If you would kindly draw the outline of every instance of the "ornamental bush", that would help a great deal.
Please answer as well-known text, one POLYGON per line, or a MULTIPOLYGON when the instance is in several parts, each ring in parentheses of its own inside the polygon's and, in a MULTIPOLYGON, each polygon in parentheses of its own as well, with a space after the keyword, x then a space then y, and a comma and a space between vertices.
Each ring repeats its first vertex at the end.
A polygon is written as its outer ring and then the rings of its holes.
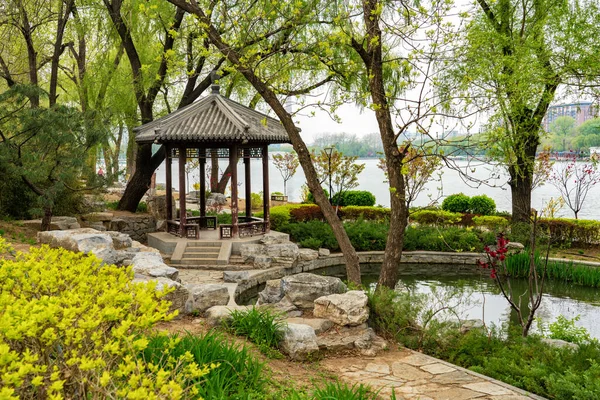
POLYGON ((358 190, 354 191, 346 191, 341 193, 338 193, 333 197, 332 202, 334 205, 345 206, 374 206, 376 202, 376 199, 374 195, 368 191, 361 191, 358 190))
POLYGON ((507 218, 499 216, 476 216, 472 218, 472 220, 474 225, 478 227, 485 227, 491 230, 498 231, 506 229, 509 226, 510 222, 507 218))
POLYGON ((425 209, 411 213, 410 217, 411 221, 417 222, 417 223, 425 225, 449 225, 457 223, 461 220, 461 214, 459 213, 442 210, 431 210, 425 209))
POLYGON ((496 206, 495 201, 486 195, 477 195, 479 196, 474 196, 470 198, 469 203, 469 208, 472 213, 486 216, 494 214, 496 210, 496 206))
POLYGON ((447 211, 454 212, 465 213, 469 212, 470 206, 470 201, 469 196, 462 193, 457 193, 459 194, 454 194, 447 197, 443 200, 442 205, 442 209, 447 211))
MULTIPOLYGON (((156 283, 134 284, 132 269, 105 265, 95 257, 44 246, 38 249, 32 247, 29 254, 17 254, 14 259, 0 258, 0 399, 36 398, 93 398, 168 399, 194 395, 198 388, 185 384, 190 380, 198 380, 210 371, 210 367, 199 366, 187 355, 167 360, 161 365, 143 363, 137 357, 148 346, 148 339, 144 336, 157 322, 168 320, 177 315, 169 312, 170 303, 162 299, 166 292, 156 291, 156 283)), ((0 237, 0 249, 5 247, 0 237)))

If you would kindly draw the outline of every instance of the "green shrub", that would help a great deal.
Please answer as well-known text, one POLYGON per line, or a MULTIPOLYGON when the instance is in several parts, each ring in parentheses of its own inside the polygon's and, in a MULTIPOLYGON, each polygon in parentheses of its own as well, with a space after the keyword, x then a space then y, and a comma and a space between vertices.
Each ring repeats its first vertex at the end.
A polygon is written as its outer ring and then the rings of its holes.
POLYGON ((303 240, 299 243, 301 247, 317 250, 322 247, 323 241, 316 238, 308 238, 303 240))
POLYGON ((442 205, 442 209, 448 211, 453 212, 464 213, 469 212, 470 206, 470 201, 469 196, 462 193, 457 193, 459 194, 454 194, 447 197, 443 200, 442 205))
POLYGON ((256 193, 251 193, 251 208, 254 209, 261 209, 263 206, 263 200, 262 191, 260 194, 256 193))
POLYGON ((280 320, 278 316, 267 309, 254 308, 243 311, 233 310, 231 313, 232 320, 230 323, 230 329, 235 335, 244 336, 256 344, 261 348, 277 348, 283 336, 285 323, 280 320))
POLYGON ((346 191, 341 193, 337 193, 333 197, 332 204, 342 206, 374 206, 376 202, 375 196, 371 193, 367 191, 358 191, 346 191))
POLYGON ((164 362, 166 356, 178 359, 188 352, 192 355, 194 362, 199 365, 219 364, 217 368, 211 369, 209 373, 202 377, 202 385, 197 387, 199 391, 198 395, 205 399, 236 399, 261 398, 260 394, 265 392, 268 382, 264 373, 264 364, 251 355, 248 349, 230 342, 217 332, 213 331, 202 336, 198 336, 187 333, 180 336, 176 335, 155 334, 149 338, 149 343, 143 354, 145 360, 160 365, 164 362), (252 397, 252 393, 258 396, 252 397))
POLYGON ((156 292, 156 283, 132 284, 133 274, 130 268, 103 265, 96 257, 43 246, 30 249, 30 253, 18 255, 14 260, 0 258, 0 354, 1 398, 124 398, 130 392, 148 398, 195 390, 188 385, 191 380, 200 380, 212 369, 194 363, 184 356, 167 360, 158 368, 143 361, 137 362, 136 355, 147 348, 148 342, 144 335, 148 334, 156 323, 172 318, 177 313, 169 313, 170 303, 162 300, 165 293, 156 292))
POLYGON ((472 213, 486 216, 493 215, 496 210, 496 205, 494 200, 486 195, 477 195, 479 196, 474 196, 470 198, 469 203, 469 208, 472 213))
POLYGON ((451 227, 441 228, 424 226, 414 227, 408 226, 405 232, 404 250, 411 251, 417 250, 440 251, 469 252, 478 252, 483 251, 484 245, 494 243, 492 238, 488 235, 484 235, 479 231, 455 227, 451 227), (492 242, 488 243, 490 239, 492 242))
POLYGON ((338 214, 343 220, 356 220, 361 218, 368 221, 374 221, 381 222, 388 221, 390 216, 390 209, 381 207, 353 206, 346 206, 339 209, 338 214))
POLYGON ((379 398, 378 393, 370 390, 369 387, 362 384, 355 384, 349 387, 346 383, 334 382, 336 383, 326 382, 324 384, 316 386, 312 393, 310 399, 315 400, 335 399, 336 400, 375 400, 379 398))
POLYGON ((425 209, 423 210, 415 211, 410 215, 410 219, 420 224, 427 225, 450 225, 460 221, 461 219, 461 214, 459 213, 442 210, 429 210, 425 209))
POLYGON ((539 222, 539 229, 549 233, 554 243, 569 245, 574 244, 581 246, 592 246, 597 244, 600 240, 600 221, 590 220, 580 220, 560 218, 554 219, 541 219, 539 222))
POLYGON ((501 231, 505 229, 510 225, 510 221, 503 217, 499 216, 474 216, 473 219, 473 224, 478 227, 485 227, 491 230, 496 231, 501 231))
POLYGON ((291 223, 286 225, 282 228, 282 232, 288 233, 293 241, 301 244, 308 239, 315 239, 313 241, 306 243, 314 248, 317 247, 326 248, 335 251, 339 249, 339 245, 333 233, 331 226, 321 221, 315 220, 298 223, 291 223), (318 239, 320 245, 316 246, 316 245, 318 239))
POLYGON ((579 321, 580 317, 579 315, 571 319, 568 319, 562 315, 559 315, 556 321, 550 323, 548 327, 550 334, 550 338, 562 340, 577 344, 583 344, 591 341, 592 340, 589 333, 585 328, 576 326, 575 322, 579 321))
MULTIPOLYGON (((315 199, 313 193, 309 191, 307 195, 307 203, 310 204, 315 204, 315 199)), ((329 200, 329 192, 327 189, 323 188, 323 190, 325 194, 325 195, 329 200)))
POLYGON ((360 219, 354 222, 345 223, 344 227, 354 248, 358 251, 381 251, 385 250, 387 241, 387 235, 389 228, 389 224, 381 224, 369 222, 360 219))
POLYGON ((320 208, 318 205, 302 205, 304 206, 294 208, 290 210, 290 220, 293 222, 305 222, 315 220, 323 220, 324 217, 320 208))

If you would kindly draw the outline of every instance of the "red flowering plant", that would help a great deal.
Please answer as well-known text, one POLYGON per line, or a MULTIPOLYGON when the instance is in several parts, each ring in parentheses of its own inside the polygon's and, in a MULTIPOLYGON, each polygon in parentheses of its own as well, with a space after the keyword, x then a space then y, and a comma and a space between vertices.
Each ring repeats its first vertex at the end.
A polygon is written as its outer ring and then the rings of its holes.
POLYGON ((509 249, 509 241, 502 232, 498 234, 496 240, 496 245, 493 247, 485 246, 485 253, 487 257, 487 261, 478 260, 477 262, 480 267, 490 271, 490 276, 497 284, 502 294, 516 314, 522 329, 522 336, 526 337, 534 319, 535 313, 539 307, 543 296, 544 284, 548 259, 548 251, 546 255, 545 265, 536 265, 536 259, 535 255, 537 228, 537 214, 533 214, 532 224, 528 255, 528 266, 524 267, 527 271, 528 289, 524 292, 513 296, 513 289, 511 285, 511 269, 507 267, 507 261, 511 256, 509 249), (522 304, 523 299, 528 303, 522 304), (527 309, 528 315, 523 314, 527 309))

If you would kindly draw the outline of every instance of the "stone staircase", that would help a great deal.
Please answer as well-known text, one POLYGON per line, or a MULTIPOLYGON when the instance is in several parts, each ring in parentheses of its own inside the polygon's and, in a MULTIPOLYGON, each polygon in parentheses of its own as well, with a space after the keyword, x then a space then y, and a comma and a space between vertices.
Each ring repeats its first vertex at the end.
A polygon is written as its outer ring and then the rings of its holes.
POLYGON ((228 265, 231 254, 232 247, 230 242, 225 242, 217 241, 213 242, 203 241, 187 241, 178 243, 171 258, 171 265, 176 268, 197 268, 199 267, 208 268, 228 265))

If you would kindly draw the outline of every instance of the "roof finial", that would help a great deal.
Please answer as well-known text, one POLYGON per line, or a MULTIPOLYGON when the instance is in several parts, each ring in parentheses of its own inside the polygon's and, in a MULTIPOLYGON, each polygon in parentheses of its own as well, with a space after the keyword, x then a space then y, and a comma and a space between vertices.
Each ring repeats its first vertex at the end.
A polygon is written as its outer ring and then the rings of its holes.
POLYGON ((214 70, 210 72, 211 81, 211 85, 212 93, 210 94, 220 94, 220 87, 217 82, 221 75, 218 71, 214 70))

